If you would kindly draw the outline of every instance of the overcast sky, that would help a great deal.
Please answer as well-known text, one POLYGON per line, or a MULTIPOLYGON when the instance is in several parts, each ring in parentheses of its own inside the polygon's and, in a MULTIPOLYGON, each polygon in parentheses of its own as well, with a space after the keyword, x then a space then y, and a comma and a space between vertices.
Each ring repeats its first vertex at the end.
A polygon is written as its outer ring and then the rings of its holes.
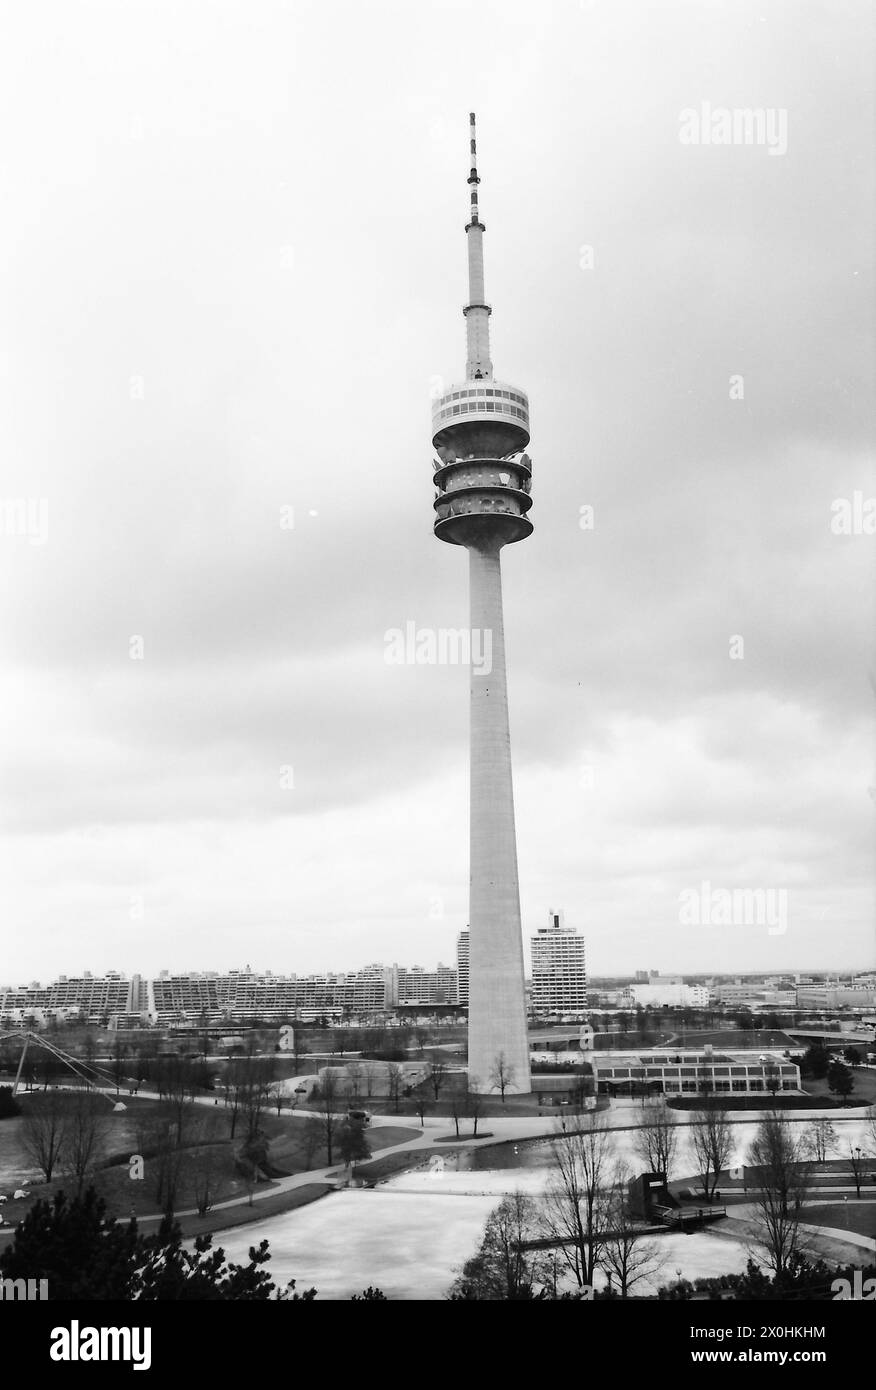
POLYGON ((458 628, 467 622, 467 557, 433 538, 429 390, 463 376, 468 112, 476 109, 494 370, 531 394, 534 536, 503 553, 521 891, 525 937, 559 907, 586 934, 591 971, 859 969, 874 964, 874 536, 835 533, 836 500, 873 497, 874 18, 868 0, 382 2, 56 3, 5 6, 0 31, 0 439, 0 499, 32 501, 26 534, 7 505, 0 541, 3 982, 82 971, 252 967, 282 972, 451 961, 468 901, 468 672, 461 667, 387 665, 384 634, 396 627, 458 628), (679 895, 701 887, 787 890, 787 929, 681 923, 679 895), (786 112, 786 145, 685 143, 681 126, 703 107, 786 112))

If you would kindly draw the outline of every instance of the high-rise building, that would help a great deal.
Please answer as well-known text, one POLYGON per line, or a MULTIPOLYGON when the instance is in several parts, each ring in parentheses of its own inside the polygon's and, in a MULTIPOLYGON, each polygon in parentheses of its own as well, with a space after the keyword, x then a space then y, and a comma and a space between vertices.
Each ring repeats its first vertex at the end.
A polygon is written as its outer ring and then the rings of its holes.
POLYGON ((532 970, 532 1012, 543 1014, 560 1013, 584 1013, 587 1008, 587 988, 584 938, 578 931, 565 926, 562 912, 555 913, 551 909, 547 927, 541 928, 531 940, 532 970))
POLYGON ((458 987, 456 970, 439 962, 435 970, 426 970, 419 966, 407 967, 397 967, 398 985, 397 1000, 398 1004, 453 1005, 457 1003, 458 987))
POLYGON ((525 451, 530 439, 528 398, 521 389, 494 378, 489 341, 490 310, 484 292, 483 225, 479 219, 475 116, 470 115, 470 220, 466 226, 470 301, 465 307, 467 354, 465 381, 449 387, 434 401, 432 416, 435 498, 435 534, 441 540, 467 548, 470 562, 470 621, 472 650, 477 642, 485 658, 470 668, 470 937, 468 1046, 470 1079, 486 1091, 500 1055, 513 1080, 507 1089, 518 1094, 531 1091, 528 1044, 504 643, 500 548, 531 535, 531 462, 525 451))
POLYGON ((469 930, 467 929, 459 933, 457 940, 457 981, 458 987, 457 1002, 467 1006, 469 999, 469 930))

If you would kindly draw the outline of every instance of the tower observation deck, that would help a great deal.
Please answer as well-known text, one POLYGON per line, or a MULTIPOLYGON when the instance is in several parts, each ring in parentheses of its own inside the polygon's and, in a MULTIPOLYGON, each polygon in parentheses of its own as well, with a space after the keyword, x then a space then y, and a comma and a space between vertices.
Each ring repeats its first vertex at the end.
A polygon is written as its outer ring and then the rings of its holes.
POLYGON ((470 300, 464 307, 467 353, 466 376, 432 403, 435 534, 441 540, 468 548, 470 559, 470 620, 472 631, 481 631, 492 661, 470 671, 471 702, 469 1016, 469 1079, 473 1089, 485 1092, 495 1088, 499 1068, 503 1072, 508 1093, 528 1093, 531 1089, 526 1023, 525 994, 509 728, 500 561, 501 547, 530 536, 532 463, 526 451, 530 440, 528 395, 520 388, 494 377, 490 348, 490 308, 485 298, 483 244, 484 225, 479 217, 475 116, 470 115, 470 219, 466 227, 470 300))

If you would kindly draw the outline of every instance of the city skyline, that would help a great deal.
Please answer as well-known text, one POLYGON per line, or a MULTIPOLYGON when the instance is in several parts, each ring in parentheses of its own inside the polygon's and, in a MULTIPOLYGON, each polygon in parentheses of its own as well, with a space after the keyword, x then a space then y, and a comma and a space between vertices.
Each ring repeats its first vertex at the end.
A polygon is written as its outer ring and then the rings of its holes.
POLYGON ((474 79, 459 61, 459 29, 441 6, 395 12, 375 45, 373 16, 352 7, 337 28, 303 5, 271 12, 269 44, 261 25, 209 26, 187 9, 133 32, 123 12, 54 5, 9 14, 0 103, 11 141, 4 168, 3 460, 2 500, 31 499, 21 533, 7 507, 0 542, 0 671, 7 713, 0 731, 0 877, 10 982, 136 962, 142 971, 254 959, 314 971, 357 960, 448 958, 467 917, 466 672, 458 666, 386 662, 386 633, 466 626, 466 574, 452 548, 434 545, 425 494, 429 394, 456 355, 464 264, 459 212, 459 150, 474 108, 489 173, 490 293, 502 309, 502 357, 532 395, 539 526, 505 576, 523 926, 527 936, 554 902, 584 934, 593 976, 655 960, 665 971, 712 972, 864 970, 873 964, 873 535, 831 529, 835 501, 872 497, 872 91, 867 43, 817 2, 801 27, 792 9, 638 7, 635 23, 609 6, 535 10, 511 1, 466 15, 467 40, 491 61, 474 79), (787 112, 786 149, 692 143, 689 119, 703 104, 787 112), (701 888, 788 893, 785 925, 681 921, 682 897, 701 888))

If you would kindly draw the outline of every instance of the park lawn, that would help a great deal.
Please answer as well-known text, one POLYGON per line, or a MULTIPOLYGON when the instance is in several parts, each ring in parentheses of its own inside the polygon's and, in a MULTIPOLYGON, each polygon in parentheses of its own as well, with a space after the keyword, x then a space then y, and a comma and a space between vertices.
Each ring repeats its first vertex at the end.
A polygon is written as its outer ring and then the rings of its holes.
MULTIPOLYGON (((854 1088, 848 1099, 848 1105, 853 1107, 863 1102, 871 1104, 876 1100, 876 1069, 860 1067, 850 1069, 854 1082, 854 1088)), ((830 1092, 826 1078, 817 1079, 809 1077, 803 1079, 803 1087, 806 1093, 819 1098, 823 1097, 835 1102, 839 1099, 830 1092)))
POLYGON ((864 1200, 862 1188, 862 1200, 858 1201, 850 1194, 848 1202, 806 1204, 803 1209, 802 1219, 805 1224, 815 1225, 845 1230, 876 1238, 876 1200, 864 1200))
MULTIPOLYGON (((334 1190, 333 1184, 316 1181, 287 1191, 261 1197, 251 1205, 245 1201, 233 1207, 213 1210, 203 1217, 187 1216, 178 1219, 184 1237, 189 1238, 206 1233, 221 1232, 294 1210, 319 1199, 334 1190)), ((150 1233, 157 1229, 159 1222, 155 1220, 148 1220, 138 1224, 144 1232, 150 1233)), ((221 1239, 213 1241, 213 1247, 221 1247, 221 1239)))
MULTIPOLYGON (((327 1166, 327 1157, 324 1145, 320 1144, 309 1162, 302 1140, 306 1117, 293 1117, 286 1115, 278 1123, 266 1124, 265 1129, 270 1134, 269 1165, 273 1172, 285 1175, 291 1175, 327 1166)), ((391 1125, 365 1130, 371 1151, 374 1152, 417 1139, 422 1132, 419 1128, 391 1125)))

